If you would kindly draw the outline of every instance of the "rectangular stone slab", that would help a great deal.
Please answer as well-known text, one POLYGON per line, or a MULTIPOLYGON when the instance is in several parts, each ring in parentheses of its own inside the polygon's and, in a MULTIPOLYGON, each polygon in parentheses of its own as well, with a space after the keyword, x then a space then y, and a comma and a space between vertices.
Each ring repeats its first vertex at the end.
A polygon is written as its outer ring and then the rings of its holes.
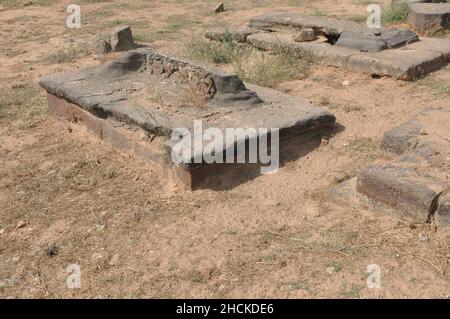
POLYGON ((312 56, 312 61, 321 64, 343 67, 348 69, 373 75, 386 76, 390 76, 402 80, 415 80, 443 67, 450 61, 450 40, 442 39, 422 38, 420 42, 413 43, 397 49, 390 49, 377 52, 360 52, 359 50, 336 46, 328 43, 311 42, 303 43, 295 42, 290 34, 279 32, 260 32, 247 36, 247 42, 258 48, 266 50, 279 46, 293 49, 309 51, 312 56))
POLYGON ((450 28, 450 3, 415 3, 409 5, 409 11, 408 20, 414 25, 421 30, 430 31, 438 29, 446 28, 450 28))
MULTIPOLYGON (((69 104, 72 111, 61 117, 68 121, 73 121, 74 108, 79 107, 85 123, 97 136, 106 136, 102 129, 97 129, 111 122, 142 131, 149 136, 155 136, 164 140, 164 153, 170 154, 171 141, 170 137, 173 130, 177 128, 184 128, 192 132, 194 128, 194 120, 203 120, 204 129, 211 127, 218 128, 224 135, 227 128, 279 129, 281 138, 293 136, 335 124, 335 117, 327 109, 316 107, 304 99, 291 97, 277 91, 257 86, 246 86, 235 74, 227 73, 164 55, 149 48, 143 48, 126 53, 122 58, 108 64, 42 78, 39 83, 49 94, 49 102, 57 100, 52 107, 54 113, 57 108, 65 109, 69 104)), ((259 133, 255 136, 246 136, 230 145, 223 144, 224 151, 250 139, 261 137, 259 133)), ((190 172, 192 164, 186 163, 182 169, 190 172)), ((134 149, 133 144, 122 142, 126 149, 134 149)), ((199 154, 193 153, 191 160, 199 154)))

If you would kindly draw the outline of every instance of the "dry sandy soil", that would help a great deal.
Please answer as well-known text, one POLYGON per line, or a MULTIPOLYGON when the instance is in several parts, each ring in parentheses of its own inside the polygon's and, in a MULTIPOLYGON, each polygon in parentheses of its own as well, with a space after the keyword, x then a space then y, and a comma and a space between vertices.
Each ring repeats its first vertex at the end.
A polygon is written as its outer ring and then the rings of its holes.
MULTIPOLYGON (((82 9, 82 28, 68 30, 65 25, 67 5, 75 1, 27 0, 0 0, 0 296, 8 298, 114 297, 127 298, 151 297, 300 298, 448 298, 450 293, 449 252, 445 236, 432 225, 414 224, 365 203, 348 205, 334 202, 327 197, 328 190, 339 182, 355 176, 362 165, 389 156, 378 151, 382 132, 400 124, 427 106, 449 107, 450 89, 450 66, 421 80, 407 83, 386 78, 374 79, 368 76, 327 67, 312 66, 311 74, 303 80, 280 83, 277 88, 292 95, 304 96, 331 109, 345 129, 331 138, 329 143, 287 163, 276 174, 260 176, 235 186, 216 190, 183 191, 149 167, 84 134, 65 129, 47 115, 45 95, 36 82, 44 74, 72 70, 115 58, 117 53, 98 58, 85 48, 96 39, 111 32, 117 24, 130 24, 138 38, 159 50, 177 54, 190 37, 217 23, 243 24, 252 16, 278 9, 310 14, 356 18, 366 14, 367 0, 226 1, 229 10, 217 17, 212 13, 216 0, 188 1, 165 0, 159 1, 79 1, 82 9), (66 267, 76 263, 81 267, 82 289, 68 289, 66 285, 66 267), (368 289, 366 283, 366 267, 374 263, 381 267, 382 289, 368 289)), ((385 6, 390 0, 377 1, 385 6)))

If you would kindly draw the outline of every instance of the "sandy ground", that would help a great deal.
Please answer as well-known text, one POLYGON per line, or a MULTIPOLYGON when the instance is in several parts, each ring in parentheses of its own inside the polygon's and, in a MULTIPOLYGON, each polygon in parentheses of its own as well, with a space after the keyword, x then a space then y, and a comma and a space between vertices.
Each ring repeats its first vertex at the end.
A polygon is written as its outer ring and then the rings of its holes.
MULTIPOLYGON (((237 24, 246 22, 251 16, 277 9, 342 17, 365 16, 366 0, 331 1, 228 1, 229 10, 218 17, 211 13, 216 1, 81 1, 83 28, 69 31, 65 25, 67 5, 74 1, 21 1, 7 0, 0 3, 0 297, 42 298, 65 297, 173 297, 382 298, 448 298, 450 291, 448 270, 449 250, 443 234, 430 225, 410 223, 362 202, 350 204, 333 202, 327 195, 329 189, 341 181, 354 177, 361 166, 389 156, 378 151, 383 132, 403 122, 427 106, 449 107, 450 87, 450 66, 412 84, 385 78, 378 79, 329 67, 313 66, 310 75, 304 80, 281 83, 277 88, 292 95, 304 96, 331 109, 344 129, 332 138, 329 143, 287 163, 277 174, 260 176, 241 184, 219 190, 182 191, 151 168, 84 134, 67 130, 48 117, 44 92, 36 84, 39 77, 46 74, 83 67, 115 58, 117 53, 99 58, 82 50, 84 45, 109 32, 118 24, 128 23, 138 35, 158 50, 180 53, 187 38, 217 23, 237 24), (380 265, 382 278, 382 289, 368 289, 366 268, 371 264, 380 265), (66 268, 72 264, 81 266, 82 289, 68 289, 66 268), (64 63, 56 63, 70 43, 79 50, 64 63)), ((385 5, 389 0, 377 1, 385 5)))

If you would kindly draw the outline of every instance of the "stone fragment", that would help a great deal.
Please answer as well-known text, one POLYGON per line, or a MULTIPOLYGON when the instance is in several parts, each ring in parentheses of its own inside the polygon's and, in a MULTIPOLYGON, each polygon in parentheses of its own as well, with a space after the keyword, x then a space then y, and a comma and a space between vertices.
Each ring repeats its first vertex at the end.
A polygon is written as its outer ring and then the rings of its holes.
POLYGON ((311 28, 304 28, 306 29, 302 29, 299 33, 294 36, 294 40, 297 42, 306 42, 315 40, 315 34, 313 29, 311 28))
POLYGON ((450 227, 450 195, 446 195, 440 199, 440 203, 437 211, 435 216, 438 226, 448 228, 446 227, 450 227))
POLYGON ((429 30, 444 29, 450 27, 450 3, 418 3, 416 4, 411 4, 409 7, 409 13, 408 18, 409 22, 416 26, 418 28, 425 31, 429 30))
POLYGON ((383 165, 373 165, 365 167, 360 173, 357 180, 357 191, 365 195, 370 198, 391 206, 400 210, 401 215, 414 218, 422 222, 428 221, 430 217, 437 210, 439 196, 445 191, 445 187, 432 179, 419 175, 412 167, 388 164, 383 165))
POLYGON ((399 30, 393 29, 381 32, 380 38, 385 41, 388 48, 396 48, 412 43, 419 41, 419 39, 418 35, 414 32, 408 29, 399 30))
POLYGON ((408 121, 400 126, 392 129, 386 132, 383 137, 381 144, 381 149, 392 153, 400 155, 411 149, 417 143, 416 138, 419 135, 422 128, 420 125, 412 121, 408 121))
POLYGON ((340 36, 338 40, 335 45, 340 46, 356 49, 363 52, 375 52, 387 49, 388 47, 385 41, 379 37, 366 35, 353 32, 349 31, 347 32, 343 32, 340 36))
POLYGON ((134 42, 132 32, 130 27, 128 26, 121 26, 123 27, 119 27, 114 30, 114 34, 111 40, 111 45, 113 53, 114 52, 127 51, 135 48, 136 46, 134 42))
POLYGON ((95 54, 100 55, 108 53, 112 51, 111 43, 109 41, 105 40, 98 40, 95 47, 95 54))
POLYGON ((220 3, 215 7, 214 12, 217 13, 221 13, 225 11, 224 4, 222 1, 221 3, 220 3))

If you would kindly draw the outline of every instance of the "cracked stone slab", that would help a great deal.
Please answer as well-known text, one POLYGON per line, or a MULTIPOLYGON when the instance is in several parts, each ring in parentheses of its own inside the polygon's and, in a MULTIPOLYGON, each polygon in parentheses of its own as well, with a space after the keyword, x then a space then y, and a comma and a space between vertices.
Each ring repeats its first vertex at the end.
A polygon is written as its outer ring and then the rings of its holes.
MULTIPOLYGON (((288 137, 334 125, 336 118, 328 110, 314 106, 305 99, 289 96, 278 91, 253 85, 247 85, 235 74, 213 69, 165 55, 148 48, 141 48, 129 52, 119 59, 108 64, 43 77, 38 83, 47 91, 55 106, 54 109, 67 108, 71 114, 76 106, 87 112, 83 117, 86 123, 91 123, 94 131, 99 127, 108 126, 98 119, 118 123, 139 129, 149 135, 161 137, 166 140, 166 148, 170 149, 170 136, 174 129, 183 128, 193 131, 195 120, 203 120, 204 129, 211 127, 218 128, 224 135, 227 128, 278 128, 281 137, 288 137), (65 107, 64 101, 71 104, 65 107), (60 100, 55 102, 52 96, 60 100)), ((223 145, 225 150, 251 138, 260 138, 259 132, 256 136, 245 136, 242 141, 238 139, 233 145, 223 145)), ((187 164, 184 168, 189 170, 191 166, 187 164)), ((102 136, 101 129, 97 135, 102 136)))
POLYGON ((436 213, 436 221, 440 227, 443 227, 449 229, 450 227, 450 195, 447 194, 440 199, 440 203, 438 209, 436 213))
POLYGON ((276 32, 260 32, 247 36, 247 42, 256 47, 265 50, 270 50, 276 46, 286 47, 297 50, 307 50, 312 56, 312 61, 319 64, 331 65, 369 74, 383 76, 390 76, 402 80, 415 80, 429 73, 437 70, 445 66, 450 60, 450 40, 444 39, 422 38, 420 42, 411 43, 400 48, 366 53, 359 50, 350 48, 333 45, 329 43, 311 42, 295 42, 288 33, 276 32))
POLYGON ((404 165, 397 163, 388 164, 372 165, 366 167, 359 173, 357 181, 357 191, 365 195, 371 199, 381 202, 397 209, 399 214, 424 222, 428 221, 438 208, 438 204, 439 197, 446 189, 445 184, 430 177, 422 175, 417 169, 408 165, 404 165))
POLYGON ((427 30, 444 29, 450 27, 450 3, 415 3, 409 5, 409 11, 408 20, 414 25, 418 28, 422 30, 427 30))

